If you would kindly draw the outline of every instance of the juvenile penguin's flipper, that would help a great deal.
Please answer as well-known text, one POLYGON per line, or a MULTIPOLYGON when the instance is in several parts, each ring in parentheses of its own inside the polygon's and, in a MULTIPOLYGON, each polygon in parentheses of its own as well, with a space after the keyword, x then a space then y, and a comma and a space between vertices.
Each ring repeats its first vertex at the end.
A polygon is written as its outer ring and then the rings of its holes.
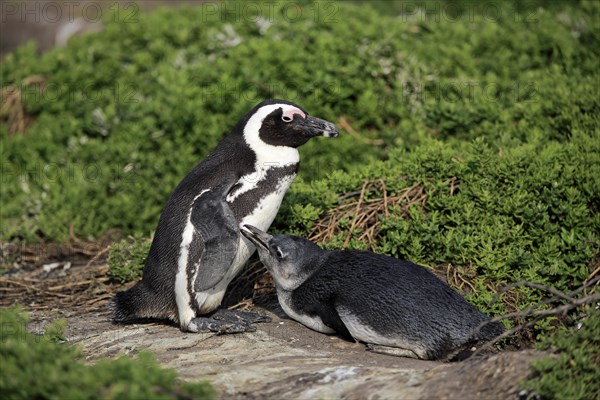
POLYGON ((319 316, 325 325, 334 330, 340 335, 347 338, 352 339, 352 335, 350 333, 342 320, 339 315, 336 309, 331 305, 331 302, 323 302, 315 304, 316 312, 319 316))
POLYGON ((371 351, 375 353, 389 355, 394 356, 411 358, 420 359, 420 357, 414 352, 412 350, 394 347, 369 343, 366 346, 368 351, 371 351))
POLYGON ((213 288, 221 281, 234 261, 239 246, 239 227, 234 215, 226 200, 226 194, 223 189, 219 188, 207 191, 196 198, 192 206, 192 210, 190 219, 194 227, 194 233, 192 241, 197 246, 192 246, 188 263, 188 269, 196 271, 195 279, 192 283, 195 292, 201 292, 213 288))

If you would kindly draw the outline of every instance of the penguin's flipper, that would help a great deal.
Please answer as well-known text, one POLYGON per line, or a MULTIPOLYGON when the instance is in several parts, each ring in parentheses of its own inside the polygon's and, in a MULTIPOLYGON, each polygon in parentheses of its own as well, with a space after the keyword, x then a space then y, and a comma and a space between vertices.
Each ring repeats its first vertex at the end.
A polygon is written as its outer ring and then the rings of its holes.
POLYGON ((225 195, 220 188, 207 191, 196 198, 192 206, 190 220, 194 227, 193 242, 202 244, 190 249, 198 254, 190 254, 189 263, 196 263, 200 260, 199 265, 194 268, 197 272, 192 286, 196 292, 201 292, 215 287, 223 278, 233 263, 238 249, 240 234, 238 224, 232 211, 225 199, 225 195))
POLYGON ((371 351, 375 353, 389 355, 393 356, 410 358, 421 359, 415 352, 409 349, 405 349, 401 348, 369 343, 366 345, 367 351, 371 351))
POLYGON ((344 337, 352 339, 352 336, 343 322, 334 306, 332 306, 330 302, 322 302, 315 305, 315 310, 325 325, 334 330, 340 335, 344 337))

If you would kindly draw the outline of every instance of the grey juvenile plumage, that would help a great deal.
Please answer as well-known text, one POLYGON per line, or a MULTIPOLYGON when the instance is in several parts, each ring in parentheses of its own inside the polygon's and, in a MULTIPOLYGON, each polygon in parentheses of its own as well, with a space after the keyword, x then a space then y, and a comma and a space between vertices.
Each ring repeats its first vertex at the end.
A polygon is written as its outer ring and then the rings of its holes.
POLYGON ((229 333, 252 329, 247 320, 259 321, 262 316, 240 313, 226 316, 224 312, 210 318, 202 318, 219 307, 227 287, 254 251, 254 246, 240 235, 239 229, 243 224, 250 223, 267 230, 275 217, 285 193, 295 178, 299 165, 299 154, 297 148, 315 136, 335 137, 339 133, 332 123, 310 116, 299 106, 283 100, 268 100, 259 104, 238 122, 231 133, 222 140, 211 154, 191 171, 173 191, 161 215, 144 269, 142 281, 129 290, 118 294, 111 303, 114 321, 123 322, 143 318, 169 319, 179 324, 182 330, 196 332, 209 330, 229 333))
POLYGON ((482 325, 481 329, 476 329, 482 324, 489 321, 489 317, 476 309, 445 283, 425 268, 411 262, 363 251, 326 251, 304 238, 288 235, 271 236, 252 226, 246 225, 242 230, 243 235, 255 242, 261 259, 275 280, 279 302, 286 313, 292 318, 315 330, 325 333, 337 333, 369 344, 371 349, 391 354, 426 359, 437 359, 446 358, 479 341, 493 338, 502 332, 502 325, 496 322, 482 325))

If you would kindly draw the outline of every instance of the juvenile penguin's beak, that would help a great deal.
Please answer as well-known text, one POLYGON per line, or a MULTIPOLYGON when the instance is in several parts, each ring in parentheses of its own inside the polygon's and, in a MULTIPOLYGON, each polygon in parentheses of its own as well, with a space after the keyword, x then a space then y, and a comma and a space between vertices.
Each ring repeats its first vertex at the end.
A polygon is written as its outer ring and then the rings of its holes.
POLYGON ((328 121, 318 118, 309 115, 302 121, 300 126, 304 129, 307 134, 312 137, 316 136, 333 137, 337 137, 339 134, 337 127, 332 123, 328 121))
POLYGON ((242 229, 241 228, 241 233, 249 240, 255 244, 255 245, 263 247, 264 249, 268 249, 268 243, 272 236, 266 233, 251 225, 244 225, 242 229))

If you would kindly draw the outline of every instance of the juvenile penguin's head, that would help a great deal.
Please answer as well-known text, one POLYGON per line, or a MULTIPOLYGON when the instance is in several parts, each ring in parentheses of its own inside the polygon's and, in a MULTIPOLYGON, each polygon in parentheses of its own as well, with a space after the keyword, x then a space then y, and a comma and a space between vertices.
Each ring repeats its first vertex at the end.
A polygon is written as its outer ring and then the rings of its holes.
POLYGON ((311 116, 301 107, 293 103, 284 100, 270 99, 257 105, 254 109, 250 111, 240 123, 244 138, 249 145, 254 148, 269 147, 268 146, 297 148, 315 136, 336 137, 339 133, 335 125, 331 122, 311 116))
POLYGON ((323 251, 320 247, 306 239, 301 237, 289 235, 277 235, 273 236, 266 233, 251 225, 244 225, 240 232, 255 245, 258 251, 260 259, 272 275, 278 287, 291 292, 299 286, 319 268, 318 259, 323 255, 323 251))

